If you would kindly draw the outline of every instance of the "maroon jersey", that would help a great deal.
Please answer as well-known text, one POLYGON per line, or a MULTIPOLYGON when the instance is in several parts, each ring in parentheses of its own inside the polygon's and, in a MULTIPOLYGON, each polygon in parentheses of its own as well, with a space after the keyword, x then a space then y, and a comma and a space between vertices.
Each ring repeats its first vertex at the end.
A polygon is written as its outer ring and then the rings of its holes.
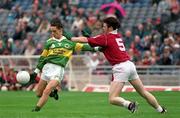
POLYGON ((88 38, 88 42, 92 47, 97 46, 103 47, 103 51, 102 51, 109 62, 109 63, 113 65, 118 64, 122 62, 124 62, 128 60, 130 60, 130 58, 127 52, 126 51, 123 40, 122 39, 120 34, 116 34, 108 33, 109 34, 104 34, 96 36, 97 37, 88 38))

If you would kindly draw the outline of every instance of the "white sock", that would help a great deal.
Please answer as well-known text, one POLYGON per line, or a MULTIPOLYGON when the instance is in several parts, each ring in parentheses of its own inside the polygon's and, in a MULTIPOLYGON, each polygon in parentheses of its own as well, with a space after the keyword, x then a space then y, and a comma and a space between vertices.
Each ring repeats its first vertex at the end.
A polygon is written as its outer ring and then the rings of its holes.
POLYGON ((155 109, 159 112, 162 112, 163 110, 163 109, 159 104, 158 108, 155 109))
POLYGON ((128 108, 128 107, 131 102, 130 101, 124 100, 123 105, 124 107, 128 108))

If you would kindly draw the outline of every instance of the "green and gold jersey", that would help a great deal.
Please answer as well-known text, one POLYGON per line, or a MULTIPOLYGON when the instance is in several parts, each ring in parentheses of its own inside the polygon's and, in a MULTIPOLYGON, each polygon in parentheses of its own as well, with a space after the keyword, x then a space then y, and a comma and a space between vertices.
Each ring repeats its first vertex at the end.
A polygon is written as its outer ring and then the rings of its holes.
POLYGON ((91 47, 87 44, 85 44, 73 42, 69 40, 65 37, 64 36, 60 39, 58 39, 52 38, 48 39, 45 44, 44 47, 43 51, 39 59, 39 61, 37 67, 37 68, 41 70, 46 63, 51 63, 59 65, 63 67, 65 67, 67 63, 71 57, 73 53, 73 52, 78 51, 95 51, 94 48, 91 47))

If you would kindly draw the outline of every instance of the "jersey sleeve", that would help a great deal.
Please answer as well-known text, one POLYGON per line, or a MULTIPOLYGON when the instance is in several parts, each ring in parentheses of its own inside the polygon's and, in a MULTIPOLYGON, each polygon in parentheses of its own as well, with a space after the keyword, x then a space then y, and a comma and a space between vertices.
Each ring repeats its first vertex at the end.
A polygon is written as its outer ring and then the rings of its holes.
POLYGON ((71 39, 73 36, 73 34, 69 32, 65 31, 63 31, 63 36, 65 36, 68 40, 72 40, 71 39))
POLYGON ((98 46, 103 47, 107 46, 107 35, 103 34, 101 35, 99 35, 95 37, 88 38, 88 44, 91 44, 89 45, 93 47, 98 46))
POLYGON ((81 44, 83 43, 76 43, 75 50, 76 51, 88 51, 95 52, 96 51, 95 48, 91 47, 89 44, 85 43, 81 44))
POLYGON ((43 52, 42 52, 38 61, 38 63, 36 67, 37 68, 40 70, 42 70, 42 69, 46 62, 45 60, 47 55, 48 55, 48 51, 49 47, 48 44, 49 46, 48 42, 46 42, 44 48, 43 47, 43 52))

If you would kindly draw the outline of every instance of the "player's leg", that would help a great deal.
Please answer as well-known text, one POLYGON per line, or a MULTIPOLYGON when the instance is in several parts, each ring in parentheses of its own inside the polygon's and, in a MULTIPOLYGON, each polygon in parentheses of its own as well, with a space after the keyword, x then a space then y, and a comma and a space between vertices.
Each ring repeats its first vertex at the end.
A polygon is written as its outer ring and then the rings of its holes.
POLYGON ((125 84, 126 81, 127 83, 129 76, 129 69, 128 62, 122 62, 124 63, 117 64, 114 66, 113 67, 113 81, 111 82, 109 95, 109 99, 110 103, 114 105, 123 106, 127 108, 133 113, 136 109, 137 108, 135 102, 131 102, 119 96, 120 95, 123 88, 125 84))
POLYGON ((131 67, 130 71, 131 75, 130 76, 129 81, 136 90, 142 97, 146 99, 147 102, 159 112, 163 113, 167 111, 166 110, 160 106, 158 102, 154 96, 149 92, 146 90, 145 91, 144 85, 143 85, 141 80, 139 78, 139 74, 138 76, 136 68, 134 64, 135 63, 133 63, 129 61, 129 63, 131 67))
POLYGON ((133 79, 135 80, 131 80, 130 82, 136 90, 142 97, 146 99, 149 104, 159 112, 166 112, 166 110, 162 107, 160 106, 157 100, 151 93, 146 90, 145 89, 140 79, 133 79))
POLYGON ((50 94, 53 89, 56 88, 56 87, 59 83, 59 81, 55 80, 50 80, 50 81, 47 85, 43 92, 43 93, 36 106, 33 110, 34 111, 39 111, 44 105, 47 101, 50 94))
POLYGON ((36 96, 41 97, 45 88, 46 88, 47 82, 47 81, 40 79, 40 80, 37 86, 36 92, 36 96))
POLYGON ((59 84, 54 90, 52 90, 49 96, 55 98, 53 99, 58 100, 59 98, 58 92, 60 89, 59 85, 60 86, 59 84))
MULTIPOLYGON (((127 102, 121 97, 118 96, 121 94, 122 89, 124 85, 124 83, 122 82, 112 81, 110 85, 109 96, 109 102, 114 105, 123 106, 125 106, 123 104, 127 102)), ((128 106, 127 104, 126 106, 128 106)))
POLYGON ((126 108, 132 112, 133 114, 137 108, 137 106, 136 102, 131 102, 127 100, 126 100, 118 95, 122 94, 121 93, 123 87, 125 83, 126 82, 120 82, 115 81, 111 82, 109 94, 109 102, 114 105, 121 106, 125 107, 126 108))

